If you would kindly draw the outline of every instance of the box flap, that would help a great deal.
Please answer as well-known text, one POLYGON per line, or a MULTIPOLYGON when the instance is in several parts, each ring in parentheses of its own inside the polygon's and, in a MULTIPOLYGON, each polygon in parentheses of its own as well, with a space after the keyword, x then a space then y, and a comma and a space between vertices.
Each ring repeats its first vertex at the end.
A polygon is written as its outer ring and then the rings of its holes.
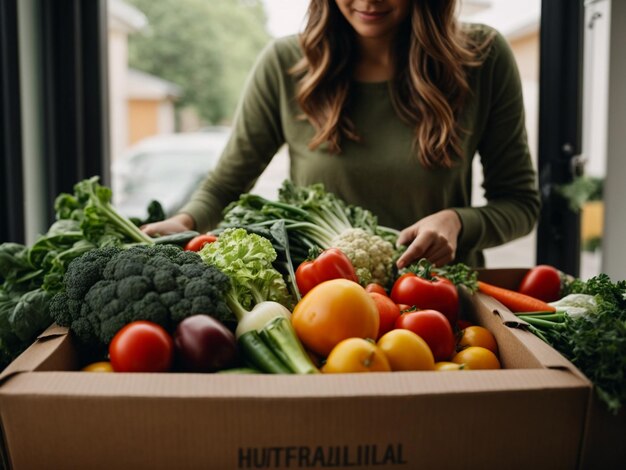
POLYGON ((37 340, 42 340, 60 336, 64 336, 68 334, 68 328, 60 326, 54 323, 54 324, 50 325, 47 329, 37 336, 37 340))
POLYGON ((479 268, 477 270, 479 280, 492 284, 503 287, 516 290, 519 286, 523 278, 528 271, 528 268, 499 268, 495 269, 479 268))
POLYGON ((156 398, 167 399, 215 399, 240 400, 250 399, 261 400, 296 400, 383 397, 445 396, 479 394, 496 394, 514 392, 545 390, 589 390, 589 384, 567 371, 543 369, 508 369, 455 372, 430 371, 356 374, 284 375, 244 374, 134 373, 99 374, 91 373, 54 371, 18 374, 0 388, 0 400, 33 395, 73 399, 79 397, 134 399, 156 398))
POLYGON ((508 348, 507 355, 508 363, 507 367, 544 367, 552 369, 562 369, 570 371, 587 382, 588 380, 569 360, 556 350, 526 329, 528 324, 518 317, 493 297, 478 292, 472 295, 472 301, 477 314, 481 316, 481 321, 495 334, 498 342, 507 341, 507 335, 513 335, 519 339, 514 346, 508 348), (498 330, 494 327, 494 323, 501 323, 508 327, 506 332, 501 332, 498 338, 498 330))
POLYGON ((568 359, 555 349, 533 334, 522 328, 511 328, 512 333, 521 339, 528 349, 541 363, 544 367, 552 369, 559 369, 568 370, 587 382, 591 385, 591 383, 582 372, 571 363, 568 359))
POLYGON ((67 328, 54 324, 38 336, 37 340, 0 373, 0 386, 9 378, 19 373, 37 370, 61 370, 74 362, 67 357, 73 355, 70 350, 69 345, 69 337, 67 328))

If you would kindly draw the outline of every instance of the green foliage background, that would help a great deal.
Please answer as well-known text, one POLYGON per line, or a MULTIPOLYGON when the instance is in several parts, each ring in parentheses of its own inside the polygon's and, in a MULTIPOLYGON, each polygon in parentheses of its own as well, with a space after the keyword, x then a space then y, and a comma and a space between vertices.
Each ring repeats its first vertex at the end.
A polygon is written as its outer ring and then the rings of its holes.
POLYGON ((145 29, 129 36, 129 66, 173 82, 182 88, 182 96, 177 103, 178 108, 189 106, 195 107, 201 118, 208 124, 227 123, 233 114, 246 79, 259 53, 271 38, 266 27, 267 17, 261 0, 126 0, 146 15, 149 24, 145 29))

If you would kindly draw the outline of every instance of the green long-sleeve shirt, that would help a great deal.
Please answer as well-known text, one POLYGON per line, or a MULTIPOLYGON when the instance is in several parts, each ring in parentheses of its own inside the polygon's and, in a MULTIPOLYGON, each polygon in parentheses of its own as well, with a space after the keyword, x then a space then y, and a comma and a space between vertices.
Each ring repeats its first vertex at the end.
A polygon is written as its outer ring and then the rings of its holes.
MULTIPOLYGON (((288 71, 302 55, 296 35, 273 41, 260 56, 248 81, 235 117, 233 133, 217 165, 181 211, 192 215, 199 230, 211 229, 220 222, 224 206, 250 189, 281 145, 287 143, 290 160, 290 177, 298 186, 321 182, 329 190, 348 202, 368 209, 377 215, 380 224, 400 229, 407 227, 423 217, 446 208, 453 208, 459 215, 462 225, 455 261, 477 266, 484 263, 481 250, 501 244, 529 233, 536 222, 540 205, 535 175, 527 144, 521 83, 515 60, 505 39, 496 32, 487 57, 481 66, 469 70, 469 81, 472 91, 465 104, 461 119, 461 127, 466 130, 462 142, 464 157, 451 169, 426 169, 419 163, 413 147, 414 128, 401 120, 394 108, 389 93, 389 83, 353 83, 349 115, 362 139, 359 143, 343 139, 341 154, 330 154, 321 147, 313 151, 307 147, 315 131, 309 123, 298 118, 301 112, 294 98, 296 83, 288 71), (472 160, 477 152, 480 156, 483 168, 486 205, 471 208, 472 160)), ((486 26, 470 25, 471 34, 483 36, 494 31, 486 26)))

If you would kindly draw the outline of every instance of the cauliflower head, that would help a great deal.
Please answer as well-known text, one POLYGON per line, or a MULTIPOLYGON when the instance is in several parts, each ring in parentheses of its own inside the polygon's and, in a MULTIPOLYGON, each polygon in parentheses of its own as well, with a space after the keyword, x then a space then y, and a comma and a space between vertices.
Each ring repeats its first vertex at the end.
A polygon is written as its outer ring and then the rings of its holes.
POLYGON ((346 254, 351 261, 355 269, 360 282, 364 286, 371 282, 375 282, 385 286, 390 282, 393 271, 393 262, 395 250, 392 244, 379 236, 370 233, 360 228, 352 228, 344 231, 340 234, 333 238, 331 246, 338 248, 346 254))

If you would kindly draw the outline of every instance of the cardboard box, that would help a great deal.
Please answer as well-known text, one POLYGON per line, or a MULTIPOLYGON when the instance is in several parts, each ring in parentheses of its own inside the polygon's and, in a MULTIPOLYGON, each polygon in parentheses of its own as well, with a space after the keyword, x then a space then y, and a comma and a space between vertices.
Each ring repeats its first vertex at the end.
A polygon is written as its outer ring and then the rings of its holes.
POLYGON ((498 339, 501 360, 507 370, 387 373, 299 376, 180 374, 102 374, 75 372, 78 361, 72 339, 63 328, 52 327, 0 375, 0 416, 8 466, 14 469, 51 468, 111 469, 256 468, 391 468, 570 469, 578 467, 591 389, 589 381, 559 354, 528 332, 505 325, 511 320, 490 298, 477 293, 468 307, 476 321, 488 327, 498 339))
MULTIPOLYGON (((618 415, 610 413, 594 392, 590 397, 585 425, 583 440, 581 444, 580 468, 587 469, 622 469, 626 467, 626 409, 622 408, 618 415)), ((487 269, 480 272, 480 280, 504 287, 514 289, 519 286, 528 269, 487 269)), ((514 327, 522 326, 523 322, 513 320, 507 323, 514 327)), ((570 364, 569 368, 575 368, 574 364, 570 364)), ((507 310, 501 306, 500 311, 507 310)))

